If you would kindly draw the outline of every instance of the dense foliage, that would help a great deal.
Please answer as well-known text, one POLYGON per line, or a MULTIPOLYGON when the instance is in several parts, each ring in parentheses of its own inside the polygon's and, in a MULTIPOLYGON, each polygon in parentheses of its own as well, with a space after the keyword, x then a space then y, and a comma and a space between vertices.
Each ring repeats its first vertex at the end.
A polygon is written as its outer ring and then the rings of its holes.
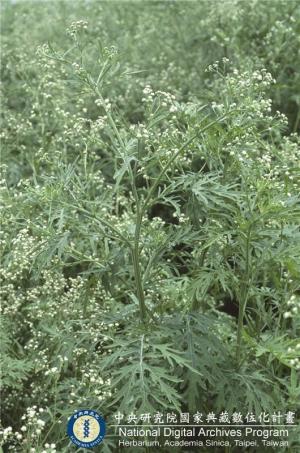
MULTIPOLYGON (((210 1, 200 0, 196 2, 172 1, 7 2, 2 4, 2 129, 1 190, 3 202, 1 238, 2 258, 2 449, 17 452, 73 452, 65 433, 66 420, 79 406, 97 409, 107 419, 120 410, 127 414, 163 411, 251 413, 299 411, 300 327, 300 166, 299 130, 300 80, 300 9, 298 1, 210 1)), ((299 451, 299 428, 290 432, 291 451, 299 451)), ((107 438, 98 451, 117 451, 113 436, 107 438)))

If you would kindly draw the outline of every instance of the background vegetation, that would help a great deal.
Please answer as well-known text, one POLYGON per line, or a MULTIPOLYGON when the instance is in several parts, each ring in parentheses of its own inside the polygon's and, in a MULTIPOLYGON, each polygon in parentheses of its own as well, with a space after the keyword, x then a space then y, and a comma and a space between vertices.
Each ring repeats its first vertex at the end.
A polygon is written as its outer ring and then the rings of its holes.
MULTIPOLYGON (((67 417, 80 407, 97 409, 109 422, 117 411, 140 414, 161 411, 250 413, 299 411, 300 244, 299 165, 300 10, 298 1, 176 1, 2 2, 2 161, 1 191, 3 200, 1 241, 2 255, 2 449, 17 452, 73 452, 65 433, 67 417)), ((299 451, 299 428, 291 430, 289 451, 299 451)), ((113 437, 107 437, 98 451, 118 451, 113 437)))

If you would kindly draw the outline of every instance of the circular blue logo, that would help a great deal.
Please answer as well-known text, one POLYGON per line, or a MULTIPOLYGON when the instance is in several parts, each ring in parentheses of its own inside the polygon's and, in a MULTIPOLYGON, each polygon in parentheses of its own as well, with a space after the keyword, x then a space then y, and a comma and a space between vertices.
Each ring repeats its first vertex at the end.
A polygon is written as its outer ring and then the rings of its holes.
POLYGON ((101 443, 104 438, 106 431, 106 425, 104 420, 98 413, 93 410, 82 410, 78 411, 72 415, 68 422, 67 429, 67 433, 72 442, 77 446, 83 448, 92 448, 96 446, 101 443))

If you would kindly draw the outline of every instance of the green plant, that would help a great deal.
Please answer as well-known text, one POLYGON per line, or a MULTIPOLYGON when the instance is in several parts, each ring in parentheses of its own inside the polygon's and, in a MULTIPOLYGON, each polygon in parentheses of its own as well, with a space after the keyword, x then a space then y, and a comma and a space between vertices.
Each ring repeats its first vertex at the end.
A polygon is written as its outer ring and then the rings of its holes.
MULTIPOLYGON (((34 11, 30 2, 4 6, 2 79, 4 86, 2 148, 2 196, 5 203, 2 220, 3 372, 3 449, 18 451, 69 451, 70 445, 65 434, 66 418, 79 406, 96 408, 110 421, 119 410, 125 414, 166 411, 250 413, 299 411, 299 229, 299 156, 296 60, 291 63, 291 53, 296 46, 299 13, 295 3, 271 5, 267 2, 232 2, 227 5, 202 2, 148 2, 117 3, 96 2, 35 5, 34 11), (159 37, 168 44, 163 51, 156 36, 158 24, 163 24, 159 37), (49 27, 46 12, 53 14, 49 27)), ((100 446, 98 451, 117 451, 114 437, 100 446)), ((297 429, 291 437, 291 448, 297 448, 297 429)))

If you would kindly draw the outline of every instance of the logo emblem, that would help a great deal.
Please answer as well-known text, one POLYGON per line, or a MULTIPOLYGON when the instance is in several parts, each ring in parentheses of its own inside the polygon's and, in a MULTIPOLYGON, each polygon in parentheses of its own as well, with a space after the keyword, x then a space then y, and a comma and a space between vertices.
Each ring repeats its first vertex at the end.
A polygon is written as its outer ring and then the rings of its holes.
POLYGON ((92 448, 96 446, 101 443, 105 435, 106 431, 106 425, 104 419, 96 412, 92 410, 82 410, 73 414, 69 420, 67 428, 67 433, 72 442, 77 446, 83 448, 92 448))

